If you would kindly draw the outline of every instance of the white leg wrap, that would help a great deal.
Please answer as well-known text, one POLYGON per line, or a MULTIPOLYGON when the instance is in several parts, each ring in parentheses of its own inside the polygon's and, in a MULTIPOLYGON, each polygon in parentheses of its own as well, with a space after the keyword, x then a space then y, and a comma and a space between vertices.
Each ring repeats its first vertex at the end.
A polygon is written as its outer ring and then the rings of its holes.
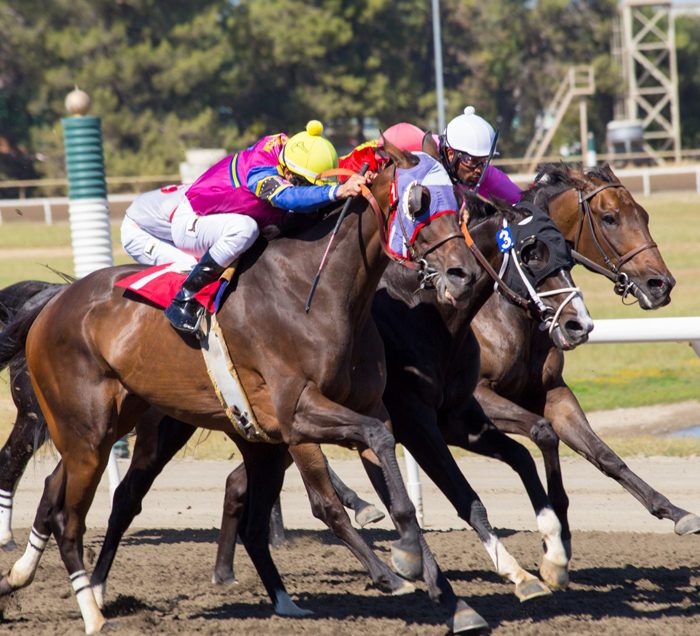
POLYGON ((89 576, 85 570, 80 570, 70 575, 70 580, 84 621, 86 634, 91 634, 98 633, 104 624, 105 620, 98 606, 90 584, 89 576))
POLYGON ((12 517, 13 497, 13 493, 0 489, 0 547, 8 544, 13 541, 13 537, 11 525, 12 517))
POLYGON ((546 551, 545 555, 548 560, 556 565, 564 567, 568 566, 568 560, 564 546, 561 539, 561 525, 552 508, 547 507, 540 512, 537 516, 537 523, 538 529, 543 538, 546 547, 546 551))
POLYGON ((50 537, 39 533, 32 527, 25 553, 15 563, 7 576, 8 581, 13 588, 19 588, 28 585, 33 579, 41 557, 50 537))
POLYGON ((488 541, 483 542, 485 548, 493 562, 499 575, 507 578, 512 582, 517 585, 527 580, 536 578, 521 567, 513 556, 509 554, 505 547, 498 539, 495 535, 491 535, 488 541))

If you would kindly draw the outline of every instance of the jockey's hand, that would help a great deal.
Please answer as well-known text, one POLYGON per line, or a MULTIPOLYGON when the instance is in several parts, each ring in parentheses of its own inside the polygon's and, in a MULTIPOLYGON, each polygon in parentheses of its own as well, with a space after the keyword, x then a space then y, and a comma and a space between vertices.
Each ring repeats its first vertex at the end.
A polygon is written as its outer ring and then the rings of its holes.
POLYGON ((370 175, 361 175, 356 173, 349 177, 348 180, 339 186, 335 196, 339 199, 342 199, 355 196, 361 193, 361 185, 371 183, 370 175))

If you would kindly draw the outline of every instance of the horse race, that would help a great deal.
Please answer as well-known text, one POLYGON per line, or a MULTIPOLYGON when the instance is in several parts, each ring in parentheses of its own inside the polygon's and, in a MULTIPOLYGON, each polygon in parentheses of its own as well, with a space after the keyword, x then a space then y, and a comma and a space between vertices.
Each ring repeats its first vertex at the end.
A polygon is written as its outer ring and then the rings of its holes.
POLYGON ((0 629, 3 633, 242 634, 700 634, 700 235, 700 124, 694 109, 700 94, 700 1, 664 0, 558 2, 211 0, 201 2, 0 0, 0 629))

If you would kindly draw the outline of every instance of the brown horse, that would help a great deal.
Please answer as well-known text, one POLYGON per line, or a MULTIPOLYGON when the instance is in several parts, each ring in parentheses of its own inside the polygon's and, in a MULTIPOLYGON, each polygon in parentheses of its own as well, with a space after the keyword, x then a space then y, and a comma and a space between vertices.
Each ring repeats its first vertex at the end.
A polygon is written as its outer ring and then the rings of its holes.
MULTIPOLYGON (((420 531, 399 472, 388 417, 381 400, 385 374, 382 344, 369 318, 372 296, 387 262, 384 239, 390 184, 396 169, 412 169, 418 158, 386 145, 394 163, 380 174, 371 189, 378 202, 376 217, 366 203, 356 201, 338 235, 335 250, 317 292, 313 311, 304 314, 304 300, 334 221, 331 217, 291 238, 280 238, 263 251, 253 249, 244 259, 237 276, 234 294, 220 311, 219 321, 263 434, 279 444, 265 444, 237 438, 248 476, 248 514, 241 537, 279 613, 302 615, 287 593, 266 548, 269 512, 281 489, 284 461, 288 446, 309 490, 325 494, 328 475, 323 463, 320 467, 317 443, 336 443, 369 448, 377 458, 391 499, 390 512, 401 537, 392 547, 392 561, 401 574, 415 578, 422 570, 420 531)), ((0 582, 0 593, 5 595, 30 583, 49 535, 53 533, 68 571, 88 633, 98 632, 105 623, 84 570, 82 548, 85 519, 111 448, 148 411, 214 430, 235 434, 211 386, 197 342, 168 329, 161 310, 145 303, 133 303, 113 284, 138 268, 119 267, 100 270, 65 288, 40 311, 32 313, 3 332, 2 359, 14 356, 26 338, 26 353, 33 384, 52 437, 62 459, 46 483, 26 553, 0 582)), ((439 216, 419 232, 414 247, 432 269, 439 297, 454 304, 467 300, 480 269, 462 240, 448 240, 459 236, 456 214, 439 216)), ((389 590, 403 590, 404 584, 375 558, 365 563, 374 581, 389 590)))
MULTIPOLYGON (((563 526, 562 534, 570 554, 571 535, 567 517, 568 501, 563 485, 558 454, 558 443, 560 439, 633 494, 654 516, 674 520, 676 534, 700 532, 700 517, 676 506, 632 472, 627 466, 592 430, 576 398, 563 379, 564 355, 523 313, 494 295, 476 317, 473 327, 481 347, 481 379, 475 394, 485 412, 502 431, 526 435, 539 446, 544 456, 550 499, 563 526)), ((649 232, 649 215, 607 166, 583 172, 563 165, 550 164, 540 167, 541 178, 524 196, 546 208, 573 248, 577 261, 611 279, 618 294, 635 296, 644 310, 668 305, 675 281, 665 264, 649 232)), ((448 438, 449 443, 460 445, 458 440, 448 438)))

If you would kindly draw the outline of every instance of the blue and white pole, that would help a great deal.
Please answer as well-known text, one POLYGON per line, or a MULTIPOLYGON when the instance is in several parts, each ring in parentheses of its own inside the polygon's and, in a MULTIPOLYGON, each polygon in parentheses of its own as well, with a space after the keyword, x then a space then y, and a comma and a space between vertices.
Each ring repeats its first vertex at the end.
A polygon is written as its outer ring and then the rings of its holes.
MULTIPOLYGON (((65 157, 69 194, 69 217, 75 276, 81 278, 96 270, 113 265, 113 257, 100 119, 87 114, 91 104, 89 95, 76 87, 65 99, 65 106, 71 116, 63 119, 65 157)), ((113 448, 109 456, 108 471, 111 496, 119 483, 120 479, 115 453, 113 448)))

